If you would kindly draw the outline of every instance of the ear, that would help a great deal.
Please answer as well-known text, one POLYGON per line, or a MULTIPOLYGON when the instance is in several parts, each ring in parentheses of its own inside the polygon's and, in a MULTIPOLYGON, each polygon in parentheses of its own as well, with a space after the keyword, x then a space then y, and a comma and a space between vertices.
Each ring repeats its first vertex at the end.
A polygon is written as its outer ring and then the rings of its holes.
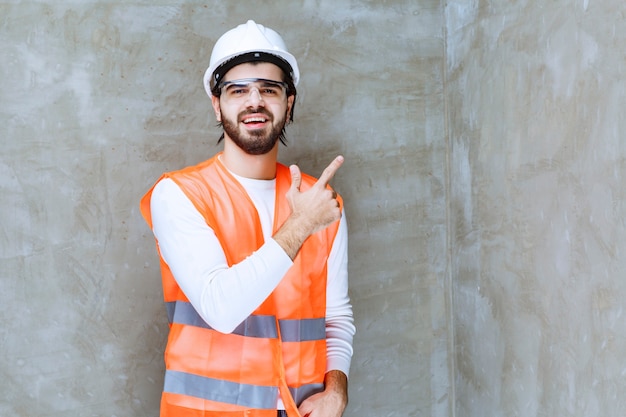
POLYGON ((220 122, 221 122, 221 117, 220 100, 218 97, 212 96, 211 95, 212 106, 214 110, 216 117, 217 121, 220 122))
MULTIPOLYGON (((292 113, 291 111, 294 104, 295 96, 296 95, 289 95, 287 99, 287 111, 286 113, 288 118, 292 113)), ((288 122, 290 121, 288 120, 287 120, 288 122)))

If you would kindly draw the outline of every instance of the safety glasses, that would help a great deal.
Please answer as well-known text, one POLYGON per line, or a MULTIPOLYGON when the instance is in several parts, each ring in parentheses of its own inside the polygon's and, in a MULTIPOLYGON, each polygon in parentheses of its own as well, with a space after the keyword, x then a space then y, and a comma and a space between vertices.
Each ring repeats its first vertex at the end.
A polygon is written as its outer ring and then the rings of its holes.
POLYGON ((258 99, 269 103, 282 102, 285 98, 288 85, 285 82, 259 78, 246 78, 223 82, 219 87, 221 91, 221 97, 229 102, 235 103, 244 102, 250 97, 253 92, 258 95, 258 99))

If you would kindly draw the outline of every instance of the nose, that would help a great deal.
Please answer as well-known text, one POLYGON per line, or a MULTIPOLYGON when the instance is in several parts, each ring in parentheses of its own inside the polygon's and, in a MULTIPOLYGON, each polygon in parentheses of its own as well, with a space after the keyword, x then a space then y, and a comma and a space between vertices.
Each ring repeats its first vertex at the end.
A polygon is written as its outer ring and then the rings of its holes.
POLYGON ((256 87, 252 87, 248 95, 247 102, 252 106, 256 106, 262 103, 264 104, 263 98, 258 88, 256 87))

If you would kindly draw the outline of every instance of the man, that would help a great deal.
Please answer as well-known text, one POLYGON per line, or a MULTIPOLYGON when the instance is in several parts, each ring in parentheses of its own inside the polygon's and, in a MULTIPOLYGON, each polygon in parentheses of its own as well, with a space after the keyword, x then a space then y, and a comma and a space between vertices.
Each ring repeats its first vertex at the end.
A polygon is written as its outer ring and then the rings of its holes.
POLYGON ((142 199, 140 210, 155 234, 161 263, 164 294, 171 328, 165 353, 166 371, 160 416, 341 417, 347 403, 347 377, 352 354, 352 341, 355 331, 347 288, 347 231, 341 198, 327 185, 344 161, 340 155, 334 159, 317 180, 300 172, 298 166, 287 167, 277 163, 279 142, 284 142, 284 126, 292 119, 299 73, 296 59, 288 52, 279 33, 250 21, 225 33, 215 44, 204 80, 218 122, 223 126, 223 151, 200 164, 164 175, 142 199))

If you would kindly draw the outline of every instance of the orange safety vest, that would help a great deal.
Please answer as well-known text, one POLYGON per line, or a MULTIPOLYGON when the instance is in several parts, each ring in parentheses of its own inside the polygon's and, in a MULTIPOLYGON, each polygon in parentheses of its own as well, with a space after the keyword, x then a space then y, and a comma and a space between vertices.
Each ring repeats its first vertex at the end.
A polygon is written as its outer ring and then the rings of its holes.
MULTIPOLYGON (((325 329, 327 261, 338 226, 336 222, 326 229, 311 236, 305 241, 292 266, 272 294, 242 323, 230 334, 219 333, 203 321, 180 289, 167 264, 160 258, 164 294, 170 326, 165 356, 166 371, 160 416, 211 417, 221 416, 276 417, 276 400, 280 394, 290 417, 300 416, 296 407, 310 395, 322 391, 326 365, 326 340, 325 329)), ((259 248, 264 242, 261 224, 254 205, 244 189, 222 164, 217 155, 206 162, 161 176, 172 179, 184 192, 214 231, 224 250, 229 266, 240 262, 259 248)), ((291 213, 285 195, 290 186, 291 176, 287 166, 277 163, 275 213, 273 231, 277 230, 291 213)), ((151 228, 150 198, 152 193, 151 188, 141 200, 141 212, 151 228)), ((300 191, 305 191, 317 180, 304 174, 300 191)))

